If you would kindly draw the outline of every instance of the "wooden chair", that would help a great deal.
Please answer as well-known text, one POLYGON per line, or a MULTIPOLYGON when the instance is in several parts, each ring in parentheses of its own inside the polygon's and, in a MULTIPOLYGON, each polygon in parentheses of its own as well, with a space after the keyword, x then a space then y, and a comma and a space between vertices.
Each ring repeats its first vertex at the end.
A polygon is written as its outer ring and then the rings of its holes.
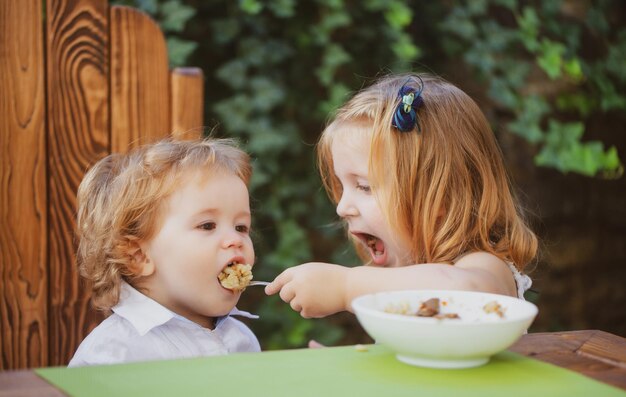
POLYGON ((150 18, 133 8, 109 6, 106 0, 46 0, 44 13, 41 0, 1 0, 0 5, 0 272, 0 370, 57 365, 66 365, 80 342, 103 318, 89 306, 89 296, 77 274, 74 236, 76 191, 84 173, 94 162, 112 152, 123 152, 134 146, 171 134, 178 135, 191 130, 189 136, 200 135, 203 122, 203 76, 198 68, 168 69, 167 51, 162 32, 150 18))

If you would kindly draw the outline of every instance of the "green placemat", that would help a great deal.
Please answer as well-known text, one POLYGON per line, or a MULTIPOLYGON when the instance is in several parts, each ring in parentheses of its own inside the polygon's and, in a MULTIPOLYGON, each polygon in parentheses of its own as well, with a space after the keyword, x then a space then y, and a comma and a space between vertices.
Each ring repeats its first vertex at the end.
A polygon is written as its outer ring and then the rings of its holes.
POLYGON ((525 397, 548 396, 552 397, 593 396, 626 396, 624 391, 567 370, 510 352, 504 352, 493 357, 489 363, 478 368, 449 370, 419 368, 401 363, 383 346, 373 345, 365 352, 356 351, 352 346, 317 349, 304 349, 179 360, 78 368, 45 368, 35 370, 38 374, 71 396, 107 397, 116 396, 148 397, 241 396, 300 396, 345 397, 428 396, 525 397))

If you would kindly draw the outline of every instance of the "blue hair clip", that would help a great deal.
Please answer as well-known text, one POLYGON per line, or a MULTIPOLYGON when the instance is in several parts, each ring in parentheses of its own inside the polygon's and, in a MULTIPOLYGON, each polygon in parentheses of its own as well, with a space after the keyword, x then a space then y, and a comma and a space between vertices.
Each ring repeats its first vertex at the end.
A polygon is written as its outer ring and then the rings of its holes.
POLYGON ((417 124, 418 132, 421 132, 421 127, 417 115, 417 111, 423 103, 422 93, 424 85, 423 81, 419 76, 415 76, 419 79, 419 89, 415 89, 407 85, 410 79, 401 87, 398 94, 399 102, 393 116, 392 126, 403 132, 411 132, 417 124))

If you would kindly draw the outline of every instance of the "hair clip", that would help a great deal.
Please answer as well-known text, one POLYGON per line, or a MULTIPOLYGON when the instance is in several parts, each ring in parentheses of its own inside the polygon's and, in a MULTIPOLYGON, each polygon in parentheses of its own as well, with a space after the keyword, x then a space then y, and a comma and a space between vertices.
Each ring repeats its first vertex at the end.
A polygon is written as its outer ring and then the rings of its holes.
POLYGON ((411 132, 417 124, 418 132, 421 132, 421 127, 417 115, 417 111, 423 103, 423 99, 421 95, 424 85, 423 80, 418 76, 416 76, 419 81, 419 89, 415 89, 407 85, 409 83, 410 79, 400 88, 398 95, 400 101, 397 106, 393 117, 392 126, 403 132, 411 132))

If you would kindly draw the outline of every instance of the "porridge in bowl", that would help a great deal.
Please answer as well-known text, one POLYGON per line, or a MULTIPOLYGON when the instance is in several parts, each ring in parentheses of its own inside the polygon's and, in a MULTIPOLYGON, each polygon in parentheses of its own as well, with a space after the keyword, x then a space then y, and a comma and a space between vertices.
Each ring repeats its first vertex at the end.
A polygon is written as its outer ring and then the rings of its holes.
POLYGON ((387 346, 393 350, 400 361, 414 365, 438 368, 462 368, 486 364, 491 356, 511 346, 528 328, 537 314, 537 307, 533 304, 520 299, 507 296, 477 292, 437 290, 383 292, 358 297, 351 303, 358 320, 366 331, 376 342, 387 346))

